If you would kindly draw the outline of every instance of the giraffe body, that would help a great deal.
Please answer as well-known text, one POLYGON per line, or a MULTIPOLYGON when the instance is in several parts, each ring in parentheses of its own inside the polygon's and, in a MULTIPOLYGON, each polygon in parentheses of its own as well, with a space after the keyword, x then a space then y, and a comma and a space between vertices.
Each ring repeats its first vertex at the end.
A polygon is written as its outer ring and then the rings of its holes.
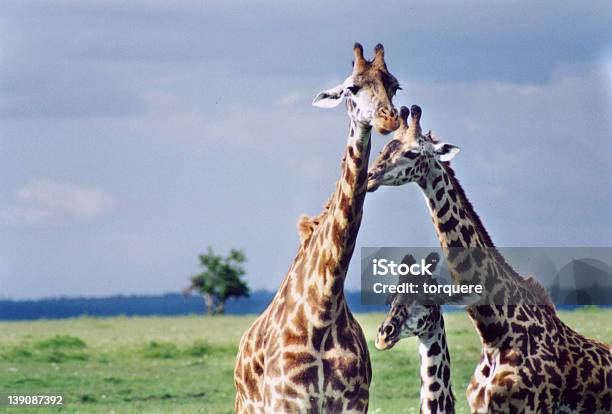
POLYGON ((409 182, 416 182, 422 190, 428 203, 432 220, 452 277, 455 283, 481 283, 486 291, 479 301, 468 308, 468 313, 481 339, 482 345, 481 358, 467 390, 467 396, 472 412, 607 413, 612 412, 612 355, 610 346, 580 335, 560 320, 544 288, 531 278, 525 279, 518 275, 495 248, 491 239, 464 192, 448 162, 459 150, 454 146, 437 142, 430 134, 422 135, 419 123, 420 108, 412 106, 413 122, 409 127, 403 125, 375 162, 369 176, 368 189, 374 190, 381 185, 399 185, 409 182))
POLYGON ((363 413, 367 411, 371 376, 371 365, 366 342, 361 328, 349 310, 344 295, 344 281, 361 221, 363 204, 366 191, 371 132, 372 127, 383 134, 395 130, 399 124, 397 113, 392 104, 392 97, 399 86, 396 79, 387 71, 382 44, 375 47, 376 57, 370 63, 364 59, 362 47, 356 43, 353 74, 337 87, 320 93, 312 104, 323 107, 333 107, 345 99, 350 120, 348 140, 341 166, 341 176, 332 195, 321 214, 313 218, 303 216, 299 220, 300 248, 273 301, 242 337, 234 374, 237 391, 236 400, 236 413, 363 413))

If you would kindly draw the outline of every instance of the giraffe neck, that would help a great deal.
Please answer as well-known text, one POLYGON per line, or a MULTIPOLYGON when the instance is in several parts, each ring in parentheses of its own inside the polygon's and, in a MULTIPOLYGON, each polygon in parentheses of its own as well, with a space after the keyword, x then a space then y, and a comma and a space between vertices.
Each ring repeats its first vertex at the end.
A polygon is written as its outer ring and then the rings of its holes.
MULTIPOLYGON (((467 284, 480 283, 484 285, 482 278, 487 272, 487 262, 470 260, 468 269, 462 265, 469 256, 472 249, 465 249, 483 247, 483 253, 485 257, 495 249, 494 244, 466 196, 450 167, 438 162, 434 162, 426 179, 422 180, 419 184, 427 200, 430 213, 438 239, 445 255, 447 264, 454 283, 459 284, 467 284)), ((489 299, 488 295, 492 293, 485 289, 482 301, 483 304, 489 299)))
POLYGON ((419 183, 428 202, 430 212, 439 241, 444 253, 450 274, 455 284, 482 284, 483 293, 477 303, 467 308, 469 314, 485 345, 495 347, 508 335, 509 325, 518 312, 520 304, 535 304, 544 305, 548 312, 554 313, 554 308, 544 288, 532 279, 523 279, 505 260, 503 256, 495 247, 493 242, 473 208, 450 166, 438 162, 431 170, 427 180, 419 183))
POLYGON ((334 315, 341 311, 344 300, 344 282, 350 260, 354 250, 356 237, 361 223, 363 206, 367 183, 367 169, 370 150, 371 126, 355 121, 351 118, 347 143, 341 165, 341 175, 334 192, 329 199, 323 212, 312 221, 315 225, 311 235, 303 244, 294 264, 295 284, 292 295, 297 298, 301 296, 304 300, 312 304, 310 309, 313 315, 320 314, 322 320, 333 320, 334 315))
POLYGON ((428 202, 429 209, 440 244, 443 249, 449 249, 455 247, 483 247, 494 248, 494 244, 468 199, 450 167, 437 162, 431 170, 428 179, 419 183, 428 202))
POLYGON ((448 349, 443 319, 440 311, 437 325, 434 329, 429 331, 428 334, 419 337, 420 371, 421 380, 420 399, 420 413, 455 413, 454 404, 455 400, 452 391, 450 374, 451 370, 450 365, 450 355, 448 349))

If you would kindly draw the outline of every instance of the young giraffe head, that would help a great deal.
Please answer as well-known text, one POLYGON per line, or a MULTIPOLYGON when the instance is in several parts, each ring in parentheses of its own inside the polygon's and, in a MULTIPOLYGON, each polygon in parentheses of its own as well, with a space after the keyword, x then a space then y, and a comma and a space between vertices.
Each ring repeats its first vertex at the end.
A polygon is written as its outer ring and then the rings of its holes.
POLYGON ((420 124, 421 109, 418 105, 413 105, 410 110, 406 107, 402 107, 400 111, 401 124, 394 137, 383 149, 373 164, 368 174, 368 191, 374 191, 381 185, 397 186, 410 182, 422 183, 432 169, 440 168, 442 162, 448 162, 459 152, 459 148, 451 144, 438 142, 430 133, 423 135, 420 124), (412 117, 412 123, 408 127, 407 118, 410 113, 412 117))
MULTIPOLYGON (((416 336, 420 338, 427 338, 436 333, 439 326, 442 315, 441 309, 439 305, 424 304, 416 297, 408 295, 398 294, 390 294, 388 300, 391 306, 385 320, 380 326, 375 343, 376 348, 380 350, 384 350, 392 348, 400 339, 408 337, 416 336)), ((431 265, 430 270, 434 272, 439 260, 439 255, 436 253, 432 253, 424 260, 431 265)), ((417 262, 412 255, 407 255, 401 262, 409 266, 417 262)), ((429 281, 431 283, 436 283, 432 276, 429 281)), ((410 280, 402 280, 400 277, 400 283, 410 280)))
POLYGON ((322 108, 330 108, 338 106, 345 98, 349 115, 353 121, 371 127, 381 134, 387 134, 399 128, 399 119, 397 111, 393 105, 392 98, 400 87, 398 81, 388 70, 385 63, 383 46, 379 44, 374 48, 375 56, 370 62, 363 57, 363 48, 359 43, 355 43, 354 48, 355 57, 352 74, 341 84, 333 88, 321 91, 313 101, 313 105, 322 108))

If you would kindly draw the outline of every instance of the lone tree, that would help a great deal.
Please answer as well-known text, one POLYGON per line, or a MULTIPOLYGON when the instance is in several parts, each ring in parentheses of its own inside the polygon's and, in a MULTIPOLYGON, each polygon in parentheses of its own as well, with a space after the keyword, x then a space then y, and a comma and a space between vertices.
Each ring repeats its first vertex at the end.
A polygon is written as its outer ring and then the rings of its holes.
POLYGON ((184 291, 185 295, 197 290, 204 298, 208 315, 223 314, 225 309, 225 302, 230 298, 249 297, 250 290, 247 284, 242 278, 246 273, 243 265, 247 260, 243 251, 238 249, 231 249, 229 255, 225 257, 215 254, 212 248, 208 246, 208 250, 206 254, 199 255, 200 265, 205 271, 192 277, 190 286, 184 291))

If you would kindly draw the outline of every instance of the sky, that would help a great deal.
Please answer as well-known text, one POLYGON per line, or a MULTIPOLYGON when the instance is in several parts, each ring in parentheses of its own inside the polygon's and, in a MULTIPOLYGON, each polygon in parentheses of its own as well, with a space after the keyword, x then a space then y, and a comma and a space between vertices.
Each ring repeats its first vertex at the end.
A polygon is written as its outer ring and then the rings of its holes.
MULTIPOLYGON (((375 43, 384 43, 388 68, 404 87, 394 100, 396 106, 418 104, 423 108, 422 126, 461 148, 453 167, 494 241, 501 246, 611 246, 612 62, 612 6, 609 2, 539 2, 443 1, 379 2, 163 1, 4 1, 0 16, 0 297, 17 299, 68 296, 102 296, 116 294, 154 294, 180 291, 198 270, 198 255, 210 245, 221 254, 234 247, 243 248, 249 259, 247 280, 253 289, 277 289, 299 247, 295 223, 300 214, 318 214, 339 177, 339 165, 346 141, 348 120, 344 107, 325 110, 310 106, 316 92, 336 85, 350 74, 353 42, 360 41, 370 57, 375 43)), ((437 246, 437 242, 423 197, 415 185, 381 189, 366 198, 363 222, 346 284, 350 290, 359 286, 359 248, 363 246, 437 246)), ((373 134, 372 158, 390 138, 373 134)))

